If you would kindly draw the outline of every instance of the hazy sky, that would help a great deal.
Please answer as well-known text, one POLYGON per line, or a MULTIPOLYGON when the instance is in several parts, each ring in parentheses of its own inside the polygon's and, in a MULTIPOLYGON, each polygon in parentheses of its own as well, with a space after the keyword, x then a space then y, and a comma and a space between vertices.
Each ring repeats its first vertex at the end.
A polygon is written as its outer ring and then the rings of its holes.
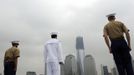
MULTIPOLYGON (((21 51, 21 56, 19 59, 18 69, 17 74, 20 75, 25 75, 27 70, 28 71, 36 71, 38 75, 44 73, 43 49, 43 46, 46 40, 47 41, 50 37, 50 32, 55 31, 59 32, 59 38, 62 42, 63 46, 63 51, 64 57, 69 54, 71 54, 76 55, 75 42, 76 37, 79 36, 83 36, 84 39, 85 49, 86 54, 90 54, 95 58, 97 70, 98 70, 98 74, 100 74, 100 64, 108 65, 110 70, 113 66, 114 65, 113 61, 111 53, 110 55, 102 37, 102 33, 104 25, 108 22, 106 17, 104 16, 106 15, 113 12, 117 13, 117 20, 119 20, 125 23, 125 24, 130 30, 132 41, 132 48, 134 49, 134 18, 133 14, 134 12, 133 6, 134 8, 134 0, 0 0, 0 73, 4 72, 3 71, 3 59, 5 51, 10 47, 11 47, 10 41, 15 40, 20 40, 20 45, 19 47, 21 51)), ((134 50, 130 53, 134 56, 134 50)))

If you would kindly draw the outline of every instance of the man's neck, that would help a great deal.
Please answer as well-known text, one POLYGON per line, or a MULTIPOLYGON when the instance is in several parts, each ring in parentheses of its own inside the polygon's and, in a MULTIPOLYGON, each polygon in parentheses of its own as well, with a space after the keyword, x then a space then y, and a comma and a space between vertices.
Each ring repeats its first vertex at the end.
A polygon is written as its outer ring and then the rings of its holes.
POLYGON ((17 48, 19 46, 13 46, 11 47, 16 47, 17 48))
POLYGON ((114 20, 109 20, 109 22, 116 21, 114 20))
POLYGON ((54 39, 58 39, 56 38, 51 38, 54 39))

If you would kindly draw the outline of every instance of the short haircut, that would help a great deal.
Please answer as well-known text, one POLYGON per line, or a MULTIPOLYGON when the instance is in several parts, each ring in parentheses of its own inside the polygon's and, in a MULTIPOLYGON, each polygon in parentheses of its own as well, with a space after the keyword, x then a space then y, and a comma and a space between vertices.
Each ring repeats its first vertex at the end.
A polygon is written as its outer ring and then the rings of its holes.
POLYGON ((12 46, 20 45, 18 43, 12 43, 12 46))
POLYGON ((51 35, 51 38, 57 38, 57 36, 58 35, 55 34, 51 35))
POLYGON ((108 20, 114 20, 115 18, 115 16, 110 16, 109 15, 108 20))

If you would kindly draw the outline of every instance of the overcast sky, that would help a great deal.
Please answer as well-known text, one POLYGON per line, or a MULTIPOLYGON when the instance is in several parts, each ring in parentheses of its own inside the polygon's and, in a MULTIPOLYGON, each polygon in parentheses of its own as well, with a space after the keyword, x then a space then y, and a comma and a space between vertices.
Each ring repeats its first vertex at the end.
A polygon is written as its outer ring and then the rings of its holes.
MULTIPOLYGON (((90 54, 95 58, 98 74, 100 74, 100 66, 101 64, 108 65, 110 70, 114 65, 113 60, 111 53, 110 55, 102 37, 102 33, 104 25, 108 22, 106 17, 104 16, 110 13, 117 13, 116 18, 117 16, 117 20, 119 20, 125 23, 125 24, 130 30, 132 41, 132 49, 134 49, 134 17, 133 15, 134 11, 133 6, 134 8, 134 0, 0 0, 0 73, 3 73, 3 60, 5 51, 10 47, 11 47, 10 41, 15 40, 19 40, 20 42, 21 57, 19 59, 17 75, 25 75, 27 70, 28 71, 36 71, 38 75, 44 73, 43 48, 43 46, 46 41, 50 38, 50 33, 54 31, 55 31, 59 32, 59 36, 58 38, 62 41, 64 58, 65 58, 66 55, 71 54, 76 55, 75 42, 76 37, 79 36, 83 36, 84 40, 85 50, 86 54, 90 54)), ((134 56, 134 51, 131 51, 132 56, 134 56)))

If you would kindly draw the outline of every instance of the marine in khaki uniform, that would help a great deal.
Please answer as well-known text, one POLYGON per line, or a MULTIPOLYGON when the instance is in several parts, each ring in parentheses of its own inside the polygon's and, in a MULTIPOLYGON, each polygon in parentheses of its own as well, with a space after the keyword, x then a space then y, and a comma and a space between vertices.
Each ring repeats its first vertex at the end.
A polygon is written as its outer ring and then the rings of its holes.
POLYGON ((11 44, 12 42, 12 47, 7 50, 6 50, 4 58, 4 75, 16 75, 17 68, 18 58, 19 56, 20 58, 20 50, 18 48, 19 42, 17 41, 12 41, 11 44))
POLYGON ((114 13, 112 14, 107 15, 108 21, 109 21, 104 27, 103 34, 105 42, 108 47, 110 53, 113 54, 113 57, 119 73, 119 75, 134 75, 132 67, 131 59, 130 50, 131 52, 131 47, 130 38, 129 31, 125 25, 121 22, 119 21, 115 21, 115 15, 114 13), (124 38, 126 37, 127 40, 124 40, 126 39, 124 38), (124 37, 124 35, 125 33, 125 37, 124 37))

